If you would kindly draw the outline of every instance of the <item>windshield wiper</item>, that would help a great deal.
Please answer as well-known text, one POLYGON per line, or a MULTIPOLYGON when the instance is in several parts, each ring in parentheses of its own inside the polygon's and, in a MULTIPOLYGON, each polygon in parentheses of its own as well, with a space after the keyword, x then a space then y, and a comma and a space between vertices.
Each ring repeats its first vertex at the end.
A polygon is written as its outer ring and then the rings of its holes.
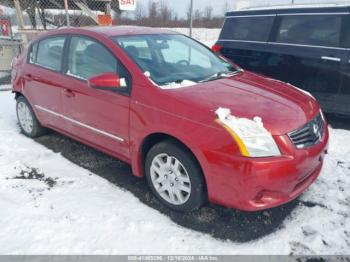
POLYGON ((200 81, 197 82, 201 83, 211 81, 223 78, 224 77, 229 77, 237 74, 243 71, 244 70, 239 69, 239 70, 231 72, 219 72, 212 75, 200 81))

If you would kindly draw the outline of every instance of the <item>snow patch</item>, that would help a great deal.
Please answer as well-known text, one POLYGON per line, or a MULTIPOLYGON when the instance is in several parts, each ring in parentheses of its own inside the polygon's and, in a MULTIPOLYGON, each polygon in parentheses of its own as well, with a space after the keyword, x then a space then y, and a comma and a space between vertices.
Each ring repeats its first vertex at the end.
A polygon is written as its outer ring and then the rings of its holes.
POLYGON ((0 85, 0 91, 9 90, 13 87, 12 86, 8 84, 4 84, 6 85, 0 85))
POLYGON ((158 86, 162 89, 176 89, 186 87, 192 86, 197 84, 198 83, 188 80, 183 80, 182 82, 178 83, 174 82, 168 83, 169 84, 158 86))
POLYGON ((237 117, 232 115, 230 109, 224 108, 220 108, 215 111, 219 121, 235 133, 243 143, 243 145, 239 145, 241 150, 242 155, 246 156, 257 157, 278 156, 280 155, 280 151, 273 138, 271 133, 266 129, 264 127, 263 123, 262 118, 257 116, 252 119, 242 118, 237 117))
POLYGON ((253 120, 246 118, 239 118, 231 114, 231 110, 227 108, 223 108, 219 107, 215 112, 217 116, 220 121, 221 122, 232 129, 240 137, 264 136, 268 135, 271 136, 271 133, 266 129, 264 127, 261 117, 257 116, 253 118, 253 120))

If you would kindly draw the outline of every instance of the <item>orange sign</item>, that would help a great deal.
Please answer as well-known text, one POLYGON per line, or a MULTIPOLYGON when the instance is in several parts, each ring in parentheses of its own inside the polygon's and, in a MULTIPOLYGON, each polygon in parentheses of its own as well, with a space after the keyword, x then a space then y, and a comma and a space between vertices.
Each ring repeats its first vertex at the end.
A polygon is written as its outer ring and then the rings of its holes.
POLYGON ((98 21, 99 25, 106 26, 108 26, 112 25, 112 16, 110 15, 103 14, 99 14, 98 17, 98 21))

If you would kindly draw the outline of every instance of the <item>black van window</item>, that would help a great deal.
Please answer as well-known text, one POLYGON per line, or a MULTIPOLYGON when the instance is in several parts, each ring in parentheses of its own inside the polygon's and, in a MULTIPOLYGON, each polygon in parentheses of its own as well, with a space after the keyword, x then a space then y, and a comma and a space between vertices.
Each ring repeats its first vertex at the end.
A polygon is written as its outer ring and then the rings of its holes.
POLYGON ((350 31, 347 29, 350 28, 350 16, 346 16, 345 18, 344 16, 344 21, 343 28, 347 28, 344 31, 344 37, 343 35, 344 39, 343 41, 344 43, 344 47, 345 47, 349 48, 350 46, 350 31))
POLYGON ((227 18, 223 27, 221 34, 220 39, 229 40, 238 40, 253 41, 257 41, 266 42, 268 39, 270 31, 274 21, 275 16, 262 16, 260 17, 235 17, 227 18))
POLYGON ((283 43, 302 44, 307 45, 324 46, 335 47, 339 46, 340 33, 341 23, 341 16, 337 15, 293 15, 291 16, 285 16, 282 18, 281 25, 278 32, 276 40, 278 42, 283 43))

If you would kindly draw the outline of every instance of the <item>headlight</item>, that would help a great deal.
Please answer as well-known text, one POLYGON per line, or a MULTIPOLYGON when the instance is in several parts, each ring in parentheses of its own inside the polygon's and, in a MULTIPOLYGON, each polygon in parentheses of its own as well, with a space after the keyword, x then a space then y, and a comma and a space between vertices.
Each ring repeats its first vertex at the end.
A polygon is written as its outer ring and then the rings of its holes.
POLYGON ((280 156, 281 154, 277 145, 270 132, 265 129, 262 122, 261 118, 255 117, 253 120, 245 118, 239 118, 232 115, 230 109, 220 108, 216 112, 217 118, 218 116, 217 122, 223 126, 232 136, 240 149, 242 155, 248 157, 259 157, 280 156))

